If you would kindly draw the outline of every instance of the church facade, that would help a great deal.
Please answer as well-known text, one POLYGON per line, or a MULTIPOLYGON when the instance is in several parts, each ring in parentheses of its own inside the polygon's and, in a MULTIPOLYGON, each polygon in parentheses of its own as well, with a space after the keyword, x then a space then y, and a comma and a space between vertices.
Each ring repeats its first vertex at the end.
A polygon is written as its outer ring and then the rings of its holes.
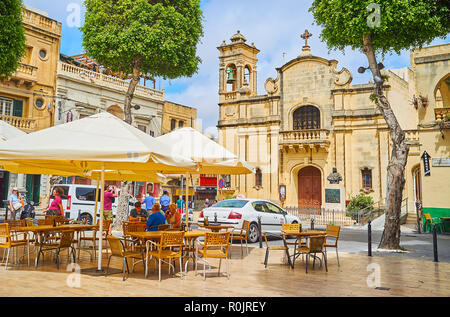
MULTIPOLYGON (((224 42, 218 48, 220 53, 219 86, 219 101, 220 115, 218 125, 219 143, 251 164, 256 168, 256 174, 237 176, 232 176, 231 189, 237 194, 280 202, 280 189, 285 190, 285 206, 300 207, 313 204, 322 207, 326 205, 326 189, 330 183, 329 176, 339 174, 346 202, 360 193, 370 195, 377 204, 384 205, 387 189, 386 171, 392 150, 389 129, 381 113, 370 99, 373 89, 373 83, 352 85, 352 74, 347 68, 338 68, 338 62, 313 55, 307 41, 311 35, 307 31, 302 36, 306 42, 300 55, 277 69, 277 78, 270 78, 265 81, 265 95, 257 94, 257 56, 259 51, 252 42, 250 46, 240 31, 231 38, 231 43, 224 42)), ((421 198, 425 206, 426 196, 430 198, 430 207, 437 193, 416 194, 414 169, 423 168, 420 157, 425 148, 433 158, 450 158, 448 129, 440 129, 439 125, 443 118, 435 116, 435 108, 445 108, 450 106, 444 95, 448 93, 449 69, 448 60, 450 45, 440 47, 440 57, 443 61, 431 58, 427 65, 422 64, 399 70, 382 70, 389 78, 384 87, 384 91, 411 145, 410 161, 407 168, 404 208, 415 214, 415 200, 421 198), (430 72, 430 67, 438 67, 444 75, 430 83, 426 74, 430 72), (428 95, 428 107, 416 106, 413 101, 420 96, 428 95), (438 95, 433 87, 420 94, 417 86, 435 86, 443 83, 438 95), (419 127, 428 120, 433 122, 433 126, 419 127), (424 128, 428 136, 422 138, 424 128)), ((432 183, 448 186, 450 167, 443 167, 432 183)), ((441 196, 438 206, 448 208, 450 204, 450 192, 441 196)), ((423 52, 411 54, 427 55, 423 52)))

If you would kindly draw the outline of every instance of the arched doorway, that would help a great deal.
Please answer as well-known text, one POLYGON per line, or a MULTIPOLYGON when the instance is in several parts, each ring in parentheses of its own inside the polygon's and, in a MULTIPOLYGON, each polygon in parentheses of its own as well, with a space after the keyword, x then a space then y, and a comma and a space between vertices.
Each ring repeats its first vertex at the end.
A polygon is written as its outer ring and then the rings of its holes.
POLYGON ((298 174, 298 204, 299 208, 309 207, 314 206, 321 207, 322 199, 322 182, 321 171, 317 168, 313 166, 308 166, 301 169, 298 174))

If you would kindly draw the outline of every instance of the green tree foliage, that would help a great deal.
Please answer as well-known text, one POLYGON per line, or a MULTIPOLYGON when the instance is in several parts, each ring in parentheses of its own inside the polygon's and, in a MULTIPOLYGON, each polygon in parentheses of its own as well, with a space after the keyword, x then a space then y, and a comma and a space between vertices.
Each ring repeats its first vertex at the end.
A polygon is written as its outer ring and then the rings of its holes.
POLYGON ((87 54, 98 62, 116 72, 123 72, 131 75, 136 64, 140 64, 141 73, 156 77, 170 78, 171 79, 183 76, 191 76, 197 72, 200 58, 196 56, 196 46, 203 34, 202 25, 202 15, 199 0, 84 0, 87 9, 84 25, 81 29, 83 33, 83 45, 87 54))
POLYGON ((438 0, 315 0, 310 9, 318 25, 323 27, 321 38, 327 45, 329 49, 337 49, 343 51, 346 46, 355 49, 363 49, 363 36, 371 33, 373 47, 376 53, 388 53, 393 51, 397 53, 404 49, 417 48, 428 44, 433 40, 440 37, 445 38, 450 31, 450 12, 449 1, 438 0), (379 17, 377 11, 371 4, 380 5, 379 17))
POLYGON ((359 211, 367 208, 368 209, 372 209, 374 204, 372 197, 363 194, 359 194, 359 195, 351 199, 347 207, 348 212, 349 211, 359 211))
POLYGON ((22 21, 22 4, 21 0, 2 0, 0 3, 0 76, 10 77, 15 72, 19 65, 21 59, 25 53, 25 33, 22 21))
POLYGON ((399 53, 403 50, 422 47, 438 37, 445 38, 450 31, 450 2, 446 0, 314 0, 310 9, 318 25, 322 27, 321 38, 327 45, 329 49, 343 50, 347 47, 360 51, 366 55, 374 81, 374 93, 371 98, 383 115, 389 128, 393 145, 391 158, 387 169, 388 183, 385 231, 381 245, 382 248, 395 249, 400 249, 400 214, 402 199, 402 195, 405 183, 405 169, 407 162, 409 150, 405 135, 384 93, 384 84, 387 79, 381 72, 381 67, 377 60, 377 55, 384 55, 391 52, 399 53))

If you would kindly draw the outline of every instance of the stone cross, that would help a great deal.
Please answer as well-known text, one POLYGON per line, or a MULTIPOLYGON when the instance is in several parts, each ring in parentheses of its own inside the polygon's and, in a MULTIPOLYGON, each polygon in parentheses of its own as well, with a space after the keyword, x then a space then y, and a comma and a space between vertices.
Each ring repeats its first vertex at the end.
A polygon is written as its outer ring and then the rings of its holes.
POLYGON ((305 40, 305 46, 308 46, 308 42, 307 44, 309 38, 313 35, 307 31, 309 30, 305 30, 305 31, 301 36, 301 38, 305 40))

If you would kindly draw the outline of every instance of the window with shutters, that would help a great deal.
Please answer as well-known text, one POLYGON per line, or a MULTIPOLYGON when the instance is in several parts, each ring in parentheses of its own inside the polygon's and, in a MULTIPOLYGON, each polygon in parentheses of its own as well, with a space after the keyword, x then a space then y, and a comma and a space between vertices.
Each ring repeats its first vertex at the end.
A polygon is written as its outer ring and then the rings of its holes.
POLYGON ((176 127, 176 121, 177 120, 173 119, 171 121, 171 131, 173 131, 176 127))
POLYGON ((307 130, 320 129, 320 112, 318 108, 313 106, 303 106, 295 111, 293 115, 293 130, 307 130))
POLYGON ((372 189, 372 172, 370 169, 366 168, 367 169, 362 170, 362 183, 363 189, 370 190, 368 189, 372 189))

